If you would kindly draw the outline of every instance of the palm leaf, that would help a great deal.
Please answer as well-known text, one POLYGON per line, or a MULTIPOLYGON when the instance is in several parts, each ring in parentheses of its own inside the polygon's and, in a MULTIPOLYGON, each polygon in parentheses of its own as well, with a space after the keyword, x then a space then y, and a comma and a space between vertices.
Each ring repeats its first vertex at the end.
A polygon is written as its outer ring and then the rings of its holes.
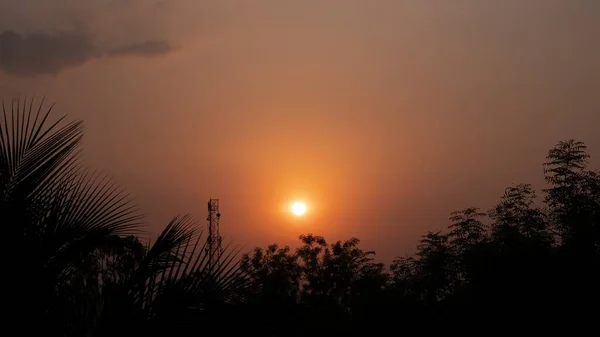
POLYGON ((45 317, 48 324, 60 324, 51 320, 52 310, 62 312, 66 295, 58 292, 62 282, 72 279, 73 273, 80 272, 81 261, 88 255, 104 246, 112 244, 113 236, 135 233, 139 227, 141 218, 128 196, 106 176, 85 171, 80 158, 80 149, 84 124, 80 121, 63 123, 64 116, 53 122, 51 116, 52 106, 45 110, 43 99, 39 106, 34 106, 34 99, 25 98, 11 101, 10 108, 3 100, 0 121, 0 220, 4 226, 5 234, 10 237, 15 247, 21 247, 24 252, 17 257, 10 259, 15 277, 11 279, 16 289, 21 289, 24 297, 19 300, 28 305, 25 309, 33 320, 45 317))
POLYGON ((237 248, 226 247, 223 254, 219 256, 216 265, 209 262, 206 237, 198 231, 194 221, 189 215, 174 217, 154 243, 149 246, 140 266, 131 279, 126 288, 110 295, 114 304, 105 308, 103 333, 108 333, 118 326, 129 325, 128 331, 139 331, 143 326, 150 327, 148 333, 155 333, 168 330, 173 333, 172 329, 187 327, 202 322, 202 317, 224 306, 242 303, 246 295, 256 290, 255 284, 248 275, 240 271, 240 265, 236 258, 241 250, 237 248))

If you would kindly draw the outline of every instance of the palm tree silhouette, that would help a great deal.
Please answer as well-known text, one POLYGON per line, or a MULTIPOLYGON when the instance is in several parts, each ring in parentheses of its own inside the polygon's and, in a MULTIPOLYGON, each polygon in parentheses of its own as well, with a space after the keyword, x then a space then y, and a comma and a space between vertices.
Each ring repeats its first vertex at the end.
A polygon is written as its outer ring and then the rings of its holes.
POLYGON ((16 292, 8 304, 16 318, 26 317, 32 324, 18 327, 23 334, 43 328, 48 335, 114 335, 142 329, 152 333, 187 326, 223 306, 243 302, 245 294, 254 289, 254 284, 240 269, 236 259, 239 249, 226 249, 216 266, 209 265, 201 233, 189 215, 175 217, 152 244, 145 246, 134 236, 143 230, 142 216, 127 194, 108 177, 87 169, 80 160, 83 123, 79 121, 64 123, 65 116, 51 123, 52 106, 44 109, 44 101, 34 107, 34 99, 12 100, 9 108, 2 101, 2 122, 0 126, 0 220, 11 244, 3 245, 5 265, 11 272, 8 287, 16 292))
POLYGON ((58 292, 81 267, 81 262, 94 251, 114 244, 113 236, 135 234, 141 224, 141 217, 127 195, 106 176, 88 170, 82 165, 80 153, 83 125, 81 121, 63 123, 64 117, 54 122, 50 122, 52 106, 44 110, 44 101, 34 108, 34 99, 12 100, 9 110, 2 101, 2 123, 0 127, 0 217, 5 233, 12 240, 7 249, 23 248, 17 258, 4 254, 11 268, 14 272, 11 281, 21 297, 15 301, 16 312, 28 315, 32 320, 44 323, 49 327, 62 324, 54 315, 64 303, 67 296, 58 292))

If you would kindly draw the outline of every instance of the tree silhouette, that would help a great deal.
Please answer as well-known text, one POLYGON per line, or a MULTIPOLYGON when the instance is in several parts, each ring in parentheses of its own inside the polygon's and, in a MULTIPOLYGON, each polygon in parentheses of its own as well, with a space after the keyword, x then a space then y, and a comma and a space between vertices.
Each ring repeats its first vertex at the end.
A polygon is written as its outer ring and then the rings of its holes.
POLYGON ((252 298, 253 305, 260 314, 259 318, 253 315, 253 319, 260 320, 266 323, 260 329, 261 334, 276 335, 285 331, 289 326, 294 326, 302 313, 298 305, 300 296, 300 286, 302 273, 297 256, 288 246, 281 248, 274 243, 265 249, 257 248, 251 253, 244 254, 241 261, 241 270, 250 274, 255 284, 260 285, 260 292, 252 298))
POLYGON ((33 324, 18 327, 21 333, 28 334, 43 328, 47 335, 108 335, 138 333, 146 330, 146 335, 185 330, 241 301, 256 287, 240 269, 235 257, 239 249, 227 250, 216 267, 209 266, 201 237, 188 217, 175 217, 152 245, 145 248, 132 234, 140 233, 143 224, 141 216, 126 194, 109 178, 84 168, 80 155, 83 124, 79 121, 63 124, 64 117, 55 122, 50 122, 51 107, 44 110, 43 101, 35 108, 33 99, 13 100, 8 111, 4 102, 0 138, 0 218, 11 244, 2 247, 6 265, 11 272, 7 287, 16 292, 7 303, 11 309, 9 322, 17 322, 25 316, 33 324), (18 248, 23 249, 16 259, 11 253, 18 248))
POLYGON ((587 147, 584 143, 573 140, 559 142, 555 147, 549 151, 546 164, 544 163, 547 182, 551 184, 550 188, 546 190, 546 202, 551 210, 550 215, 554 225, 557 229, 564 245, 569 249, 584 250, 592 251, 597 248, 599 235, 598 226, 600 210, 600 193, 598 193, 600 182, 597 172, 586 170, 589 156, 586 151, 587 147))
POLYGON ((300 295, 300 286, 301 270, 298 264, 298 257, 292 253, 288 246, 281 248, 276 244, 272 244, 266 249, 256 248, 252 254, 244 254, 241 261, 241 268, 249 273, 257 283, 261 285, 262 298, 268 302, 275 301, 296 304, 300 295))
POLYGON ((589 169, 586 145, 574 140, 561 141, 549 150, 543 170, 548 185, 540 201, 530 184, 518 184, 506 188, 499 201, 487 213, 474 206, 451 213, 446 231, 427 232, 419 241, 414 255, 395 258, 389 269, 374 260, 374 251, 363 251, 357 238, 329 243, 322 237, 311 234, 300 236, 300 247, 294 251, 274 244, 239 256, 240 249, 227 247, 216 264, 208 263, 206 239, 190 215, 174 217, 154 241, 144 245, 135 235, 143 229, 142 217, 125 193, 107 177, 85 168, 80 158, 82 122, 51 122, 50 110, 25 99, 13 101, 8 109, 4 102, 0 128, 0 215, 6 239, 3 251, 7 295, 7 329, 14 328, 21 334, 32 334, 41 329, 49 336, 150 336, 207 333, 215 329, 224 334, 258 334, 270 336, 356 336, 389 334, 392 327, 398 334, 416 330, 422 333, 480 333, 484 329, 525 331, 528 327, 538 334, 563 327, 573 334, 579 329, 594 328, 600 292, 600 171, 589 169))
POLYGON ((489 217, 494 221, 492 225, 492 239, 504 245, 515 243, 520 243, 524 240, 532 240, 540 245, 547 246, 552 243, 552 234, 548 225, 547 217, 541 209, 534 207, 536 196, 530 184, 518 184, 518 185, 506 188, 505 192, 497 206, 489 212, 489 217))
POLYGON ((9 288, 15 289, 20 295, 11 306, 14 314, 26 316, 45 325, 49 332, 62 329, 65 315, 60 308, 69 301, 68 296, 57 291, 81 269, 81 261, 96 250, 112 246, 116 242, 111 238, 116 235, 134 234, 139 227, 141 218, 127 196, 106 177, 96 173, 91 173, 82 166, 79 153, 83 127, 81 122, 72 122, 61 126, 62 118, 55 122, 49 120, 52 107, 44 110, 43 102, 35 108, 33 99, 12 101, 10 109, 2 102, 3 122, 0 126, 0 217, 4 226, 5 233, 12 241, 10 247, 5 247, 6 264, 12 272, 9 288), (9 252, 16 247, 25 248, 17 259, 11 258, 9 252))
POLYGON ((96 335, 112 335, 116 330, 124 334, 144 332, 145 335, 158 335, 169 333, 185 332, 201 328, 219 315, 227 312, 229 306, 243 303, 247 296, 255 292, 254 284, 248 275, 240 270, 241 266, 234 260, 239 250, 227 249, 216 265, 210 265, 206 248, 207 242, 199 232, 190 216, 174 218, 135 264, 137 266, 131 274, 124 276, 125 281, 118 286, 106 289, 106 305, 100 318, 100 329, 96 329, 96 335))

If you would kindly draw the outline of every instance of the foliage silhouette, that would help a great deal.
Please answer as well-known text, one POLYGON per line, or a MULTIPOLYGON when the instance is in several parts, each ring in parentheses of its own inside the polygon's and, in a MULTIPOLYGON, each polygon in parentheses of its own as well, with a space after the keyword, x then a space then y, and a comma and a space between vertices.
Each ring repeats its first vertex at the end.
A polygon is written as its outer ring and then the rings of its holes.
MULTIPOLYGON (((15 289, 23 289, 21 298, 13 305, 16 313, 28 315, 50 326, 60 323, 62 317, 55 317, 54 313, 59 313, 64 300, 55 289, 79 272, 80 259, 94 251, 114 244, 113 235, 133 234, 139 227, 141 218, 127 196, 107 178, 96 173, 90 173, 82 167, 78 150, 82 137, 82 122, 72 122, 60 127, 61 120, 50 124, 49 118, 52 107, 44 111, 42 103, 35 109, 32 100, 14 100, 9 108, 2 102, 2 122, 0 130, 0 212, 6 236, 12 239, 11 246, 26 248, 17 260, 8 258, 6 262, 14 272, 10 280, 15 289)), ((6 247, 4 256, 8 256, 10 247, 6 247)))
POLYGON ((80 156, 83 123, 50 122, 51 110, 26 99, 4 104, 0 130, 0 215, 7 241, 2 254, 8 272, 5 286, 14 296, 6 296, 8 328, 13 327, 23 335, 42 330, 48 336, 154 336, 176 334, 209 334, 216 330, 224 334, 258 334, 270 336, 354 336, 411 333, 457 332, 468 333, 532 328, 536 334, 565 327, 573 335, 578 329, 591 328, 599 312, 600 285, 600 170, 590 170, 586 145, 575 140, 560 141, 549 151, 543 167, 547 185, 540 199, 530 184, 518 184, 506 188, 497 205, 485 212, 474 206, 450 213, 448 231, 427 232, 419 241, 414 255, 396 258, 388 268, 374 260, 374 251, 363 251, 357 238, 329 243, 322 237, 311 234, 300 236, 300 247, 295 250, 274 244, 240 255, 240 249, 228 247, 215 265, 208 263, 206 239, 190 215, 175 216, 153 242, 144 245, 135 235, 145 229, 142 217, 127 195, 107 177, 84 168, 80 156))
MULTIPOLYGON (((354 239, 330 245, 321 236, 301 236, 302 246, 293 255, 287 247, 279 251, 286 259, 259 259, 263 277, 277 277, 279 269, 295 277, 279 277, 279 290, 300 288, 295 315, 303 318, 304 326, 294 330, 297 335, 309 335, 313 330, 329 335, 387 334, 390 320, 400 319, 405 330, 417 329, 421 332, 480 332, 481 327, 492 327, 496 330, 533 327, 537 333, 563 326, 572 329, 592 326, 587 320, 599 313, 596 303, 600 300, 600 236, 600 173, 596 170, 587 170, 588 157, 585 144, 572 140, 560 142, 548 152, 547 161, 544 165, 548 188, 544 190, 543 205, 538 205, 536 193, 528 183, 507 187, 498 204, 486 213, 472 207, 451 213, 447 232, 429 232, 420 239, 415 255, 395 258, 388 271, 371 261, 371 252, 364 252, 358 248, 358 240, 354 239)), ((262 250, 258 249, 245 257, 245 261, 254 261, 262 250)), ((270 297, 269 306, 277 306, 270 297)), ((274 321, 281 321, 280 316, 274 315, 274 321)), ((263 304, 268 295, 263 291, 263 304)), ((257 279, 267 285, 262 277, 257 279)))
POLYGON ((125 193, 108 177, 88 170, 83 166, 80 155, 83 125, 80 121, 62 124, 65 117, 50 123, 52 107, 44 110, 43 101, 34 108, 34 99, 12 100, 10 108, 3 102, 3 113, 0 128, 0 218, 11 244, 3 247, 6 267, 12 271, 7 286, 20 296, 12 296, 7 303, 16 322, 25 317, 34 324, 18 327, 24 335, 43 329, 46 335, 75 336, 84 335, 88 336, 117 335, 145 332, 150 335, 198 324, 207 317, 244 301, 246 295, 256 292, 250 278, 240 270, 236 259, 239 249, 226 249, 216 266, 209 266, 202 236, 189 216, 175 217, 152 245, 144 246, 134 235, 142 232, 142 217, 125 193), (26 248, 17 258, 9 254, 18 248, 26 248))

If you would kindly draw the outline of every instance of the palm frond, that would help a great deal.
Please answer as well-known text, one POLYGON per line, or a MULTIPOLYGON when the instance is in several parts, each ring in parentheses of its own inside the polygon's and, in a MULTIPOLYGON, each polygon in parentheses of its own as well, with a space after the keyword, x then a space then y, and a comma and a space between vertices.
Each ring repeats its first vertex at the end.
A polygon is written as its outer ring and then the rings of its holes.
POLYGON ((80 159, 80 149, 83 133, 83 123, 79 121, 64 123, 65 116, 51 122, 52 105, 45 110, 43 99, 39 106, 34 106, 34 98, 11 101, 10 108, 3 100, 0 121, 0 219, 4 226, 5 233, 18 246, 26 247, 26 252, 13 261, 15 268, 14 287, 23 287, 28 298, 21 300, 29 305, 27 310, 49 318, 49 312, 59 309, 68 299, 59 290, 86 266, 81 265, 95 251, 113 243, 114 236, 136 233, 141 223, 141 216, 126 194, 107 176, 86 171, 80 159))
POLYGON ((174 263, 182 261, 182 255, 178 252, 180 248, 192 238, 196 232, 194 219, 189 215, 175 216, 160 234, 156 240, 149 248, 145 257, 144 262, 148 267, 151 267, 155 270, 163 270, 174 263))
POLYGON ((34 117, 32 113, 33 98, 28 104, 25 98, 22 103, 18 101, 12 101, 9 113, 6 108, 6 104, 2 101, 3 122, 0 126, 0 148, 1 158, 0 177, 1 181, 0 190, 0 196, 5 203, 9 202, 16 203, 29 199, 36 190, 42 190, 55 182, 55 178, 60 177, 63 171, 78 161, 77 151, 82 139, 83 125, 81 121, 72 122, 60 127, 60 124, 65 117, 61 118, 52 124, 47 123, 52 110, 52 106, 43 113, 43 101, 34 117))
MULTIPOLYGON (((214 313, 218 308, 243 302, 246 295, 258 290, 251 278, 240 269, 240 263, 236 258, 240 252, 239 248, 226 247, 223 254, 219 256, 216 263, 211 263, 208 256, 206 238, 198 229, 190 215, 174 217, 153 244, 149 246, 140 266, 127 284, 127 288, 120 291, 118 296, 126 296, 117 302, 120 308, 108 307, 104 315, 108 317, 107 325, 123 324, 123 315, 139 315, 126 320, 130 322, 139 321, 140 315, 146 323, 159 330, 167 326, 173 327, 192 325, 200 321, 208 313, 214 313)), ((116 294, 111 294, 112 299, 116 298, 116 294)))

